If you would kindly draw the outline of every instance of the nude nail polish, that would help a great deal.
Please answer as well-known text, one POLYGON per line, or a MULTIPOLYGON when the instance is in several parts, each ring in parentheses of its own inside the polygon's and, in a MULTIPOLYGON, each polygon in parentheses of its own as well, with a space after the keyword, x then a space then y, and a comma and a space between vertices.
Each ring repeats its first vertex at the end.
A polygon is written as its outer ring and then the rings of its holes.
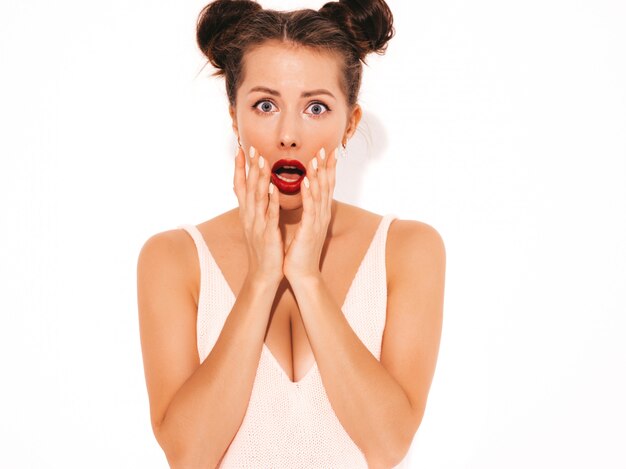
POLYGON ((324 148, 321 148, 320 152, 320 156, 323 161, 325 158, 325 152, 324 148))
POLYGON ((254 158, 256 153, 256 149, 252 146, 250 146, 250 152, 249 150, 250 158, 251 159, 253 159, 254 158))

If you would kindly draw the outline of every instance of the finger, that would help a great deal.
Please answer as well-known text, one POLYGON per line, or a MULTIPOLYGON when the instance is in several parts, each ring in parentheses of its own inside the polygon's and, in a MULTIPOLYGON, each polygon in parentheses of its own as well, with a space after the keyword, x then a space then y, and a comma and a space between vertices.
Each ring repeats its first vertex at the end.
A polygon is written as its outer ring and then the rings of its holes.
POLYGON ((310 189, 311 186, 309 178, 305 176, 301 184, 301 191, 303 206, 303 212, 301 220, 301 224, 303 229, 311 229, 314 223, 315 219, 315 210, 314 203, 310 189))
POLYGON ((267 221, 266 229, 274 229, 278 227, 279 215, 279 192, 272 182, 270 182, 268 190, 269 192, 269 201, 267 221))
POLYGON ((324 147, 322 147, 319 151, 318 150, 320 163, 319 168, 326 167, 327 163, 327 157, 324 147))
POLYGON ((336 177, 336 172, 337 160, 339 149, 335 148, 331 155, 327 164, 327 170, 326 172, 328 184, 328 191, 329 197, 327 202, 328 204, 329 212, 331 207, 334 193, 336 177))
POLYGON ((255 222, 259 226, 259 230, 264 230, 266 222, 266 215, 268 203, 268 197, 267 197, 269 186, 269 182, 270 178, 266 160, 260 155, 258 157, 258 165, 259 175, 256 190, 255 207, 256 205, 255 222))
POLYGON ((314 158, 309 161, 307 172, 308 178, 310 185, 309 190, 314 204, 313 211, 314 216, 317 217, 318 213, 318 209, 320 198, 320 191, 318 179, 319 159, 316 154, 314 158))
POLYGON ((239 147, 234 159, 235 167, 233 181, 233 189, 236 195, 240 209, 245 209, 245 187, 246 183, 245 166, 245 156, 241 147, 239 147))
POLYGON ((251 146, 249 152, 249 169, 246 184, 246 214, 251 219, 254 215, 255 208, 256 188, 258 177, 258 168, 255 148, 251 146))
MULTIPOLYGON (((319 207, 320 209, 318 214, 320 218, 325 219, 328 214, 327 210, 329 197, 328 190, 327 167, 329 162, 328 161, 332 156, 332 155, 324 159, 323 162, 318 169, 317 176, 320 194, 319 203, 319 207)), ((325 149, 321 147, 320 153, 322 157, 325 153, 325 149)))

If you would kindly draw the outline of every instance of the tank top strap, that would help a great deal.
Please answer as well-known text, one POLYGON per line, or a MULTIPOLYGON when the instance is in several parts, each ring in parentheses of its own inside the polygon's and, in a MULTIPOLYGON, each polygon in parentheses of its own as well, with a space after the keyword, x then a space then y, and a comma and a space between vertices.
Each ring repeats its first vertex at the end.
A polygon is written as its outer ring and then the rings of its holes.
POLYGON ((388 213, 384 215, 381 221, 379 231, 380 229, 380 233, 379 241, 377 245, 378 249, 383 248, 383 256, 384 254, 384 250, 386 246, 386 242, 389 229, 390 225, 394 219, 396 219, 399 217, 393 213, 388 213))
POLYGON ((197 251, 200 263, 201 274, 203 274, 203 268, 208 264, 210 253, 202 235, 198 228, 193 224, 181 224, 176 228, 180 229, 184 229, 192 238, 195 244, 197 251))
POLYGON ((388 230, 393 219, 398 218, 395 214, 389 213, 382 216, 368 252, 363 260, 363 264, 354 280, 353 290, 349 295, 344 305, 343 311, 351 327, 371 353, 380 361, 382 338, 386 322, 387 290, 386 256, 386 243, 388 230))
POLYGON ((200 362, 203 362, 217 340, 227 316, 231 309, 234 302, 232 293, 212 255, 199 229, 193 224, 180 224, 177 228, 185 230, 192 238, 197 248, 200 272, 200 285, 198 294, 197 317, 196 327, 198 351, 200 362))
POLYGON ((372 243, 370 255, 371 256, 366 263, 370 274, 374 274, 375 277, 370 277, 370 285, 375 286, 373 285, 379 286, 384 278, 386 282, 386 244, 390 225, 394 219, 398 218, 396 214, 390 213, 383 215, 372 243))

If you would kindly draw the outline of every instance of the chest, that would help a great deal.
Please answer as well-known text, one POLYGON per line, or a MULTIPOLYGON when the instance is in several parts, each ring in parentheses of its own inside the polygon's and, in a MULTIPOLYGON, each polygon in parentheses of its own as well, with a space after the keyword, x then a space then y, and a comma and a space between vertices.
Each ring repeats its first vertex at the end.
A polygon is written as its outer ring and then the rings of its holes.
MULTIPOLYGON (((300 312, 296 298, 285 277, 277 289, 275 300, 272 306, 264 340, 267 348, 288 378, 293 382, 300 381, 313 367, 315 359, 300 312)), ((373 225, 365 233, 361 232, 351 236, 339 237, 329 240, 322 251, 320 262, 320 272, 335 302, 339 307, 343 305, 354 279, 373 243, 377 225, 373 225)), ((226 282, 236 296, 241 289, 247 272, 247 256, 245 246, 240 246, 224 238, 207 236, 205 232, 203 237, 226 282)))

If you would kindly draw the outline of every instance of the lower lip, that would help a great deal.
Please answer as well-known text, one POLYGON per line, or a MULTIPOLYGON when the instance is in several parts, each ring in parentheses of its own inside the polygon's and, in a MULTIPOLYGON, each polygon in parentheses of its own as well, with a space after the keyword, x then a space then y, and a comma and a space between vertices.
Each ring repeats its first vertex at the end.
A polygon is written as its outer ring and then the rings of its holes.
POLYGON ((271 178, 271 182, 277 187, 279 191, 285 194, 291 195, 296 194, 300 192, 300 185, 303 181, 304 175, 295 180, 291 182, 288 182, 278 178, 276 174, 272 173, 271 178))

